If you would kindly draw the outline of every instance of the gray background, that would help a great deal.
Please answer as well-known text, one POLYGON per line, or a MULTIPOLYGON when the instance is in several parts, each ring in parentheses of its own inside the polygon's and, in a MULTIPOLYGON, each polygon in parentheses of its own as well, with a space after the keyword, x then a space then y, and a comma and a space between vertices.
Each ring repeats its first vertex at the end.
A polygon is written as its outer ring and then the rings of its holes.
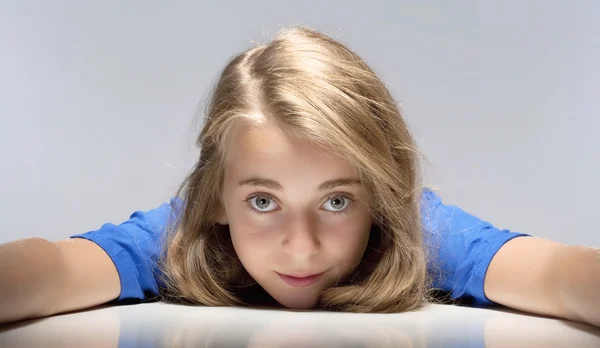
POLYGON ((596 223, 600 188, 599 179, 600 79, 600 1, 402 1, 251 1, 221 2, 97 1, 5 1, 0 2, 0 242, 35 236, 56 240, 100 227, 105 222, 121 223, 134 211, 154 208, 170 197, 198 156, 192 144, 200 125, 193 122, 196 111, 227 59, 254 41, 263 42, 271 38, 281 24, 305 23, 338 39, 362 56, 383 78, 399 102, 427 159, 427 183, 438 186, 445 203, 453 204, 498 226, 572 244, 600 245, 600 229, 596 223))

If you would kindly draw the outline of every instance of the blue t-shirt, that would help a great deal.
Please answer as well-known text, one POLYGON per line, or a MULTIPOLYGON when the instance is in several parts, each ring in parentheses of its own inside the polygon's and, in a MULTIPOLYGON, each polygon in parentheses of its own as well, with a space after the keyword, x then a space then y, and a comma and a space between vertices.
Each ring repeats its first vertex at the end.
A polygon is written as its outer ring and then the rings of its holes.
MULTIPOLYGON (((430 256, 428 268, 433 277, 433 288, 439 289, 450 294, 453 299, 462 300, 476 307, 495 305, 484 295, 484 280, 489 265, 493 257, 503 244, 516 237, 531 235, 497 229, 489 223, 467 213, 457 207, 443 204, 439 196, 429 189, 423 189, 421 207, 425 238, 430 256)), ((120 277, 121 291, 118 301, 129 299, 145 300, 150 296, 158 295, 159 281, 156 276, 157 272, 156 261, 161 250, 160 242, 173 213, 171 203, 166 203, 148 212, 135 211, 128 220, 118 225, 107 223, 97 230, 71 236, 71 238, 84 238, 94 242, 104 249, 114 263, 120 277)))

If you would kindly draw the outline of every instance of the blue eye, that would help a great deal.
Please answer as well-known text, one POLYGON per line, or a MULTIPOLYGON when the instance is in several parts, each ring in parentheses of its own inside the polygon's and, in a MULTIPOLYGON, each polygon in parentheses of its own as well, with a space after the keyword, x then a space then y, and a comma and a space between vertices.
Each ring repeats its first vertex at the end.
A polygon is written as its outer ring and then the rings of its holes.
MULTIPOLYGON (((259 215, 264 215, 277 209, 277 205, 274 198, 270 195, 265 193, 261 193, 250 197, 245 200, 246 206, 252 213, 259 215), (268 208, 273 205, 275 206, 270 209, 268 208)), ((325 210, 333 215, 342 214, 348 214, 347 207, 351 204, 353 200, 345 194, 335 194, 327 197, 329 198, 324 204, 325 210)))
POLYGON ((338 195, 339 196, 334 196, 329 198, 329 200, 323 205, 326 206, 328 205, 332 207, 330 211, 330 209, 325 209, 333 213, 336 213, 343 212, 350 203, 351 201, 348 197, 344 196, 340 196, 338 195), (331 202, 333 204, 328 204, 331 202))
POLYGON ((270 209, 266 209, 269 207, 270 203, 274 203, 273 199, 271 197, 267 196, 257 196, 259 195, 252 197, 247 201, 250 203, 251 207, 255 209, 259 212, 262 213, 274 210, 277 208, 270 209))

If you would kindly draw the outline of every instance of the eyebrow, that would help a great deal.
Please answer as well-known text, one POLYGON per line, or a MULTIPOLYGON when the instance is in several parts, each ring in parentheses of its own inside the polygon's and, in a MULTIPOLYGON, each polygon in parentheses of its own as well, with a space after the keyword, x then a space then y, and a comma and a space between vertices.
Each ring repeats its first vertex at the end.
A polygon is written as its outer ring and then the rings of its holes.
MULTIPOLYGON (((263 186, 273 190, 282 191, 283 189, 282 185, 278 182, 274 180, 266 178, 258 177, 252 177, 245 179, 238 182, 239 186, 245 186, 243 185, 254 186, 263 186)), ((323 191, 331 189, 340 186, 357 186, 362 182, 357 178, 338 178, 336 179, 328 180, 319 185, 318 191, 323 191)))

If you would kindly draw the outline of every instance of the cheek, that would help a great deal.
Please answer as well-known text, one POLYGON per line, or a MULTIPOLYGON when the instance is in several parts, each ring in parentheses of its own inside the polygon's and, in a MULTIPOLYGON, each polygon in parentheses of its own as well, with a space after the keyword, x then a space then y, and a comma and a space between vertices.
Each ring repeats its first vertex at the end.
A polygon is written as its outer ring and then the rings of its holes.
POLYGON ((348 268, 356 266, 362 258, 368 244, 372 225, 372 218, 368 208, 369 207, 357 201, 354 209, 350 211, 348 216, 329 220, 330 226, 324 226, 323 234, 324 238, 323 243, 326 248, 328 253, 339 265, 348 268))
POLYGON ((275 235, 272 230, 264 225, 258 224, 250 218, 239 217, 241 219, 230 219, 229 223, 229 227, 232 243, 235 251, 243 266, 252 274, 254 269, 265 267, 266 262, 275 249, 275 235))
POLYGON ((323 234, 324 237, 322 241, 323 246, 326 247, 328 254, 341 265, 348 267, 353 266, 361 259, 368 244, 370 228, 370 224, 353 222, 348 224, 343 224, 331 229, 323 234))

